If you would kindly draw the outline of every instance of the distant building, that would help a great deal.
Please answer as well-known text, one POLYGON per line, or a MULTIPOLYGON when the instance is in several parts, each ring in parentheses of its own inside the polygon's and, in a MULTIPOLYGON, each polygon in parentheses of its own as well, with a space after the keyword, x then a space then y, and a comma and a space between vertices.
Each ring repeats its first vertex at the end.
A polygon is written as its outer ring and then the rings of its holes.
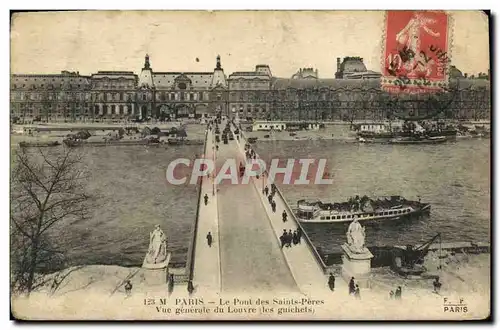
MULTIPOLYGON (((253 71, 237 71, 226 77, 220 59, 217 55, 215 69, 204 72, 154 71, 147 54, 139 74, 129 71, 98 71, 89 75, 82 75, 78 72, 63 71, 58 74, 12 74, 10 81, 10 112, 12 120, 28 124, 34 121, 86 121, 97 122, 155 118, 165 120, 183 117, 202 118, 219 114, 244 120, 287 121, 286 126, 290 129, 291 121, 354 120, 380 120, 387 118, 387 96, 380 87, 380 73, 367 70, 362 58, 352 57, 337 60, 337 71, 334 78, 319 78, 316 69, 302 68, 290 78, 274 77, 269 66, 265 64, 256 65, 253 71)), ((456 79, 461 91, 454 97, 447 113, 459 118, 488 118, 490 109, 489 75, 483 73, 476 79, 456 79)), ((452 66, 450 75, 462 78, 462 73, 452 66)), ((416 114, 426 109, 425 105, 416 107, 416 114)), ((418 95, 418 99, 425 99, 429 95, 418 95)))
POLYGON ((321 125, 317 122, 309 121, 267 121, 257 120, 253 122, 252 131, 283 131, 287 129, 296 130, 319 130, 321 125))
POLYGON ((231 113, 238 113, 241 118, 265 118, 270 109, 268 93, 271 88, 272 74, 268 65, 261 64, 256 66, 255 71, 249 71, 235 72, 229 75, 228 79, 229 97, 229 101, 228 106, 231 113))
POLYGON ((293 75, 292 75, 291 79, 318 79, 318 72, 317 68, 315 71, 313 68, 301 68, 293 75))
POLYGON ((345 57, 341 63, 341 58, 337 58, 337 70, 335 74, 335 79, 377 79, 381 77, 381 73, 369 70, 368 70, 363 62, 363 58, 357 57, 345 57))

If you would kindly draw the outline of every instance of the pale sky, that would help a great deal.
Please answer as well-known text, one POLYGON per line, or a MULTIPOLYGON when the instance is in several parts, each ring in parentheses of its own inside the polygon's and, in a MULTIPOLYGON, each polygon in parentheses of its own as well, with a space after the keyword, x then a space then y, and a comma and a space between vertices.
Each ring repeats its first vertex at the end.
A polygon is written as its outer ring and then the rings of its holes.
MULTIPOLYGON (((256 64, 269 64, 274 76, 288 78, 301 67, 311 67, 318 69, 320 78, 334 78, 337 57, 352 56, 363 57, 368 70, 381 71, 382 46, 382 36, 384 32, 384 11, 246 11, 230 12, 104 11, 84 12, 36 13, 20 14, 13 19, 11 27, 11 73, 58 73, 63 70, 76 71, 86 75, 102 70, 115 70, 140 72, 147 52, 150 56, 151 65, 154 71, 213 71, 217 54, 221 55, 226 76, 235 71, 252 71, 256 64)), ((449 12, 453 19, 449 30, 453 37, 451 52, 452 64, 465 73, 475 74, 488 71, 489 57, 488 17, 481 12, 465 11, 449 12)))

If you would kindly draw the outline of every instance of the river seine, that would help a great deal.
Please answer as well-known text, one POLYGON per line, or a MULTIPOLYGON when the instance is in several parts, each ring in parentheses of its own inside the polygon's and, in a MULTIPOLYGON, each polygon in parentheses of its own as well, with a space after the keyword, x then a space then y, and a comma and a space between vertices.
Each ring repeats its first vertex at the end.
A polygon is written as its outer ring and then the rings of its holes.
MULTIPOLYGON (((344 201, 353 196, 401 195, 409 199, 421 199, 432 204, 431 217, 402 223, 383 223, 375 226, 367 225, 367 245, 418 244, 440 232, 444 241, 490 241, 490 141, 485 139, 460 141, 440 145, 402 146, 372 144, 368 145, 323 140, 313 141, 269 141, 256 144, 256 150, 264 158, 325 158, 334 184, 326 186, 280 186, 291 206, 300 199, 319 200, 326 202, 344 201)), ((134 147, 100 147, 83 149, 91 177, 88 183, 90 192, 98 198, 91 220, 76 222, 62 228, 57 234, 57 240, 71 264, 116 264, 126 266, 141 266, 149 244, 149 232, 159 223, 166 232, 174 263, 185 264, 196 212, 197 188, 193 185, 174 186, 165 181, 165 171, 170 161, 180 157, 192 158, 201 152, 201 146, 176 146, 165 148, 134 147)), ((338 252, 345 239, 345 225, 318 224, 305 226, 313 242, 325 253, 338 252)))
MULTIPOLYGON (((279 185, 292 208, 299 199, 328 202, 343 202, 356 195, 381 196, 401 195, 406 198, 431 203, 431 217, 399 223, 382 223, 366 226, 366 245, 371 246, 398 245, 423 243, 440 232, 444 241, 469 241, 490 242, 490 142, 486 139, 481 140, 465 140, 437 145, 397 145, 342 143, 324 140, 312 141, 270 141, 257 145, 257 151, 263 159, 278 158, 326 158, 328 170, 333 181, 332 185, 307 185, 303 186, 279 185)), ((345 240, 346 224, 307 224, 305 228, 314 244, 326 253, 341 252, 340 246, 345 240)))

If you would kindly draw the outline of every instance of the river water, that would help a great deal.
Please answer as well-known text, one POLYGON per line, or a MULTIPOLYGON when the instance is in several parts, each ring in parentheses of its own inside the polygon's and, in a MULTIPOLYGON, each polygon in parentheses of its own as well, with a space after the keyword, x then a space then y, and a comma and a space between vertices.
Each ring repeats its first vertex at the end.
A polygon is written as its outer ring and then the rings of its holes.
POLYGON ((91 219, 77 222, 60 228, 57 234, 58 244, 63 247, 71 264, 116 264, 126 266, 137 266, 142 264, 149 245, 149 234, 156 224, 160 224, 167 236, 169 248, 172 252, 172 263, 185 263, 196 213, 197 199, 197 185, 173 185, 166 182, 166 170, 169 163, 176 158, 193 158, 202 151, 202 146, 171 146, 167 147, 123 146, 109 147, 82 147, 86 164, 91 176, 88 185, 89 193, 96 197, 96 205, 91 219))
MULTIPOLYGON (((433 205, 430 218, 401 223, 383 223, 376 226, 366 226, 367 245, 415 244, 426 241, 440 231, 444 241, 490 241, 490 140, 470 140, 444 144, 419 146, 363 145, 334 141, 320 140, 316 141, 269 141, 256 144, 256 150, 265 158, 326 158, 334 183, 327 186, 281 186, 288 202, 293 205, 301 198, 326 201, 342 201, 356 195, 401 195, 410 199, 419 197, 433 205)), ((125 266, 141 265, 149 244, 149 232, 159 223, 167 234, 169 247, 173 253, 173 263, 185 264, 196 212, 197 200, 197 187, 193 185, 176 186, 166 183, 165 171, 170 161, 177 158, 192 158, 201 152, 201 146, 171 146, 167 148, 147 148, 143 146, 83 148, 86 164, 91 174, 88 184, 89 192, 96 196, 96 204, 91 219, 74 223, 60 228, 56 235, 58 245, 64 250, 71 264, 119 264, 125 266)), ((338 252, 345 239, 345 225, 308 225, 306 229, 315 245, 325 253, 338 252)))
MULTIPOLYGON (((293 207, 299 199, 318 200, 325 202, 343 202, 356 195, 380 196, 401 195, 408 199, 416 200, 420 197, 422 201, 431 203, 431 217, 396 223, 382 223, 366 226, 366 245, 374 246, 416 244, 424 242, 440 232, 443 241, 469 241, 490 242, 490 142, 486 139, 480 140, 466 140, 437 145, 396 145, 344 143, 324 140, 312 141, 270 141, 258 144, 256 148, 261 157, 267 160, 271 158, 301 158, 326 159, 328 171, 334 183, 330 185, 279 185, 289 204, 293 207)), ((346 241, 345 234, 348 225, 340 224, 307 224, 305 228, 314 244, 325 253, 333 253, 340 252, 340 245, 346 241)))

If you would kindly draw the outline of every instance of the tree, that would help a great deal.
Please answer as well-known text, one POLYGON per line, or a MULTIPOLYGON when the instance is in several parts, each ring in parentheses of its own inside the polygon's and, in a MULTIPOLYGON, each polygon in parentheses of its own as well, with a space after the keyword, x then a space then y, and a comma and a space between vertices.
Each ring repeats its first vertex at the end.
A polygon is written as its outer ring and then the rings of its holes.
POLYGON ((57 250, 57 244, 53 238, 55 226, 62 226, 67 225, 72 221, 86 219, 88 215, 90 198, 85 191, 86 172, 82 165, 82 157, 71 148, 59 149, 49 152, 24 148, 17 151, 15 155, 15 164, 12 175, 11 192, 11 274, 12 288, 14 292, 30 294, 36 288, 44 284, 43 279, 39 274, 62 264, 64 256, 62 252, 57 250))

